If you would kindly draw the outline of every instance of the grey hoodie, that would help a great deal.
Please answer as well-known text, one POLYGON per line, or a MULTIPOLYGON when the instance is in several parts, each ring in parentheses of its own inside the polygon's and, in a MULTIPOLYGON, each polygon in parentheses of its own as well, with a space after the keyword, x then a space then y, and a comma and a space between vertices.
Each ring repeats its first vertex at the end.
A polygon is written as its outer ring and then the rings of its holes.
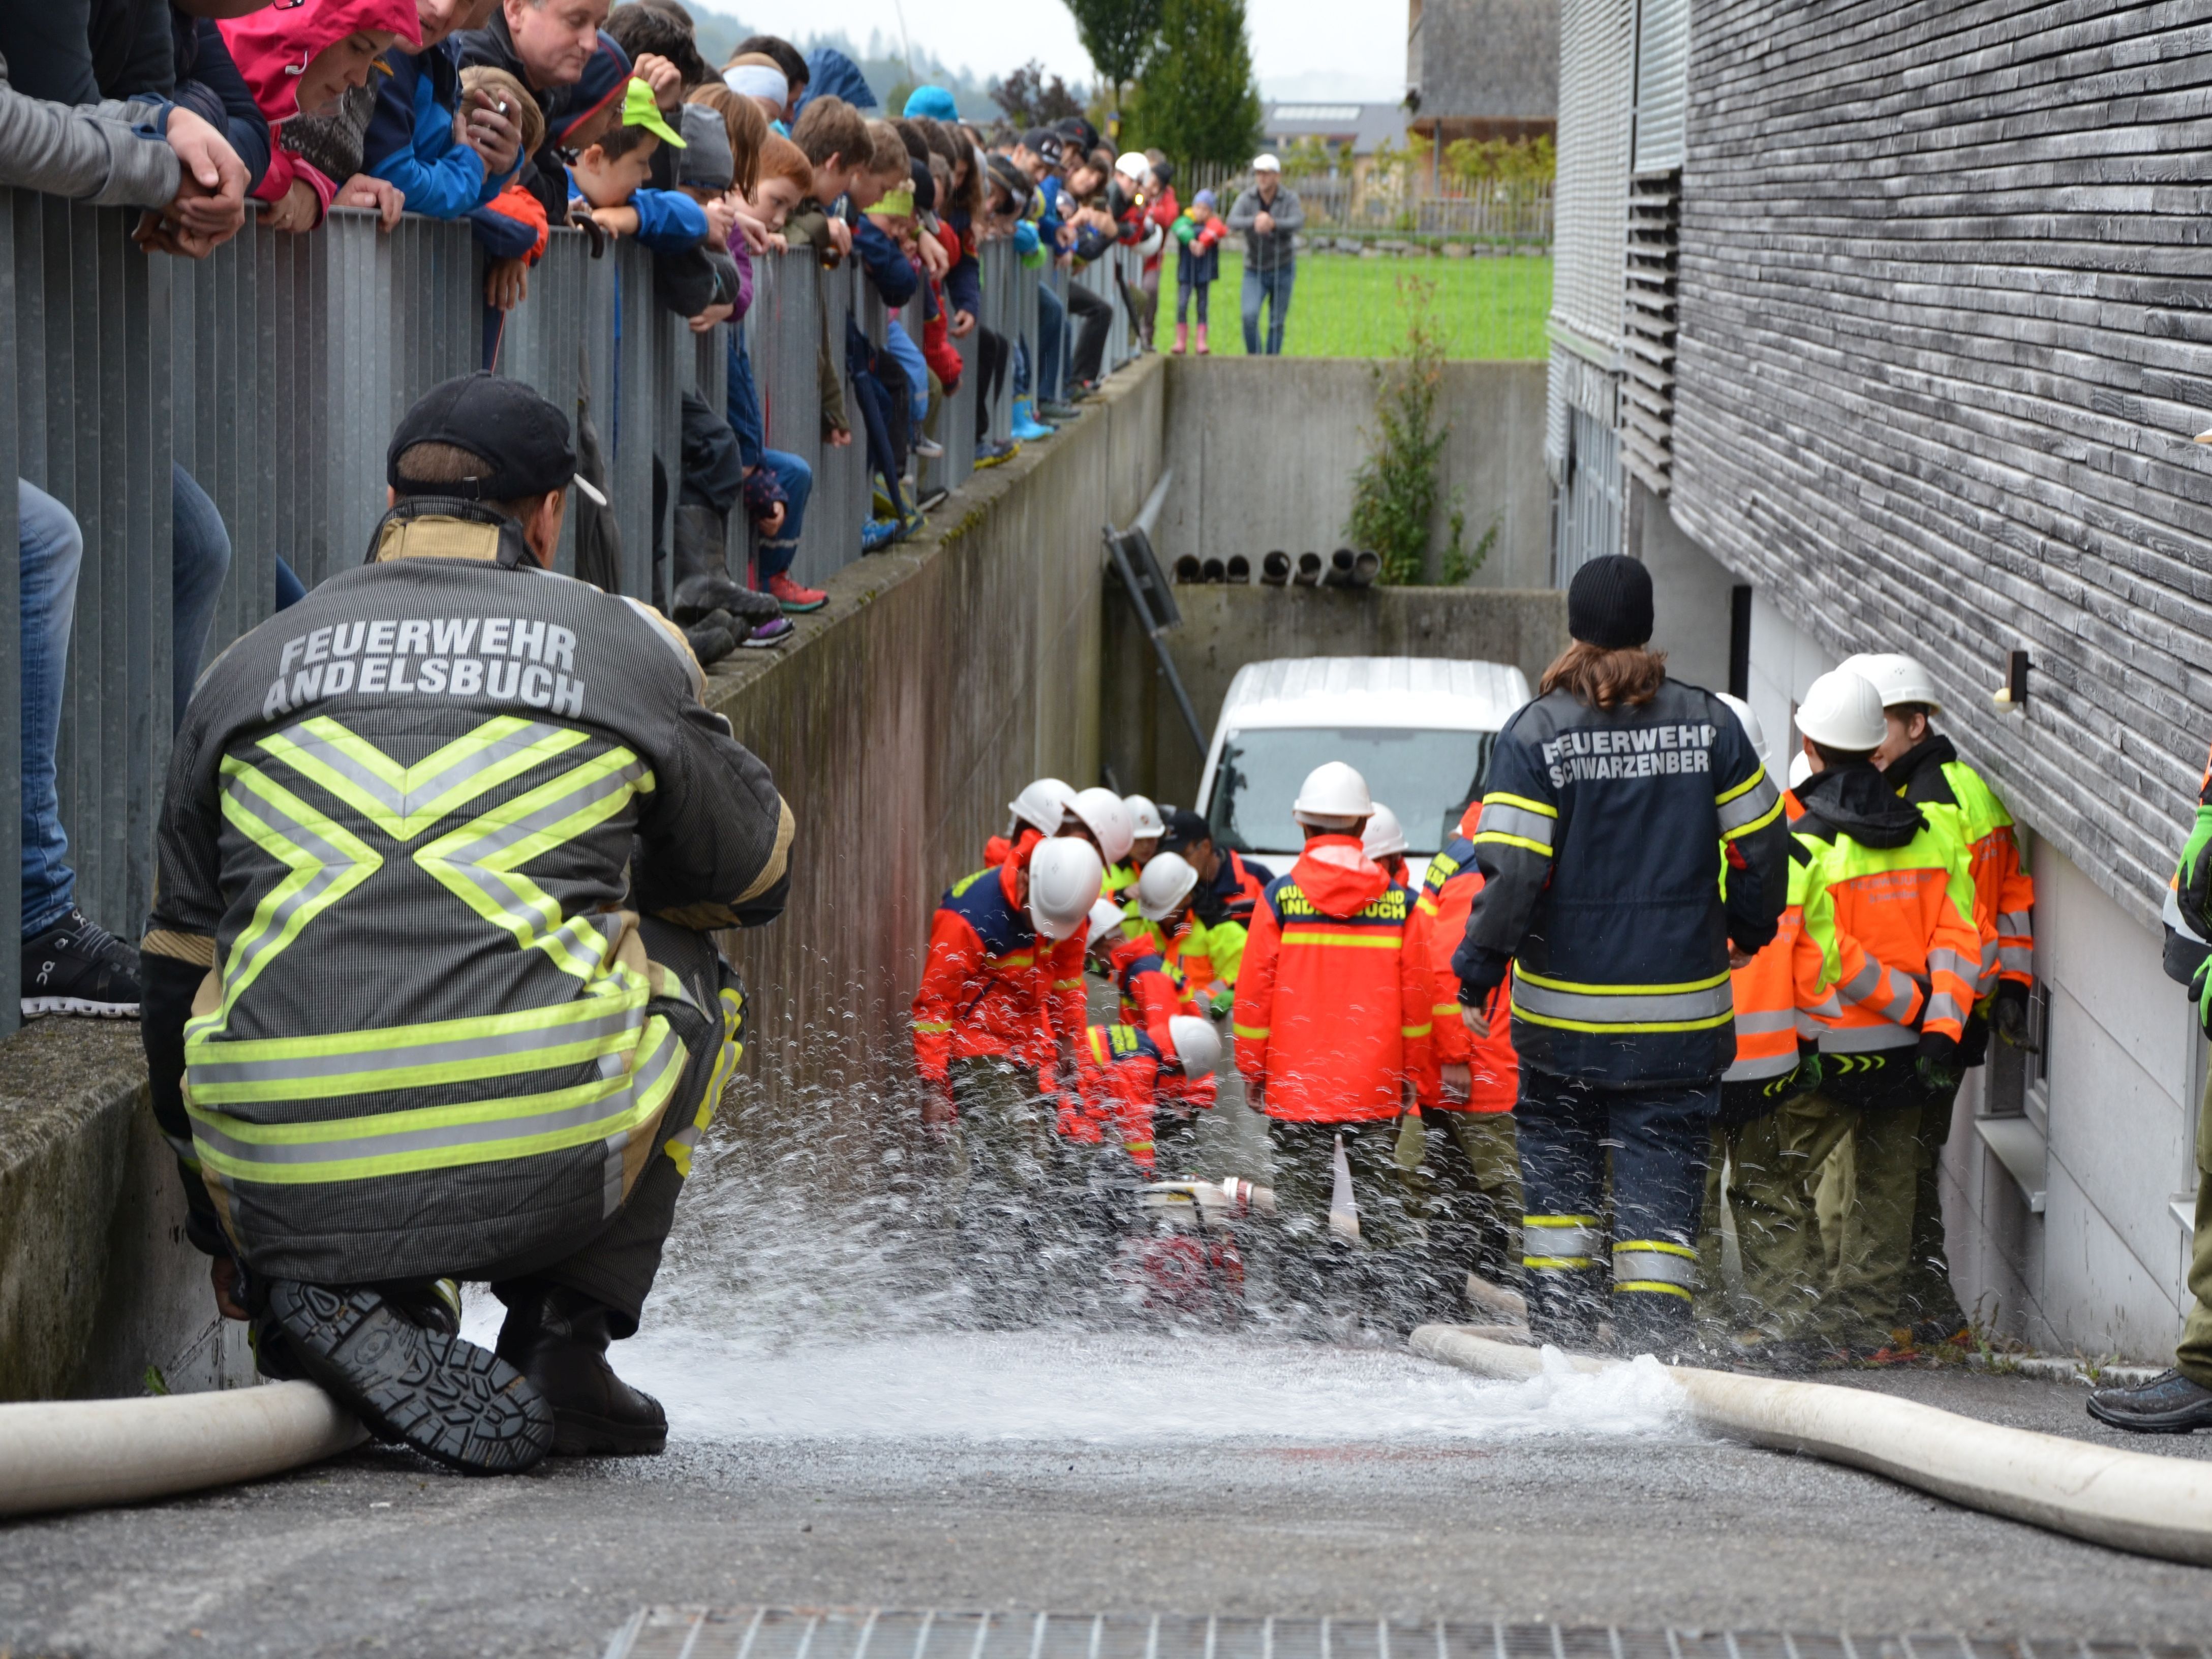
POLYGON ((161 134, 167 107, 157 100, 112 101, 72 106, 24 95, 10 85, 4 58, 0 58, 0 186, 27 189, 97 205, 160 207, 172 200, 178 189, 180 164, 161 134))
POLYGON ((1279 185, 1272 205, 1263 205, 1256 185, 1245 188, 1239 195, 1226 218, 1227 229, 1244 235, 1246 246, 1245 268, 1249 270, 1265 270, 1291 267, 1295 259, 1294 234, 1304 227, 1303 206, 1296 192, 1285 185, 1279 185), (1256 216, 1263 210, 1270 213, 1274 228, 1264 234, 1254 228, 1256 216))

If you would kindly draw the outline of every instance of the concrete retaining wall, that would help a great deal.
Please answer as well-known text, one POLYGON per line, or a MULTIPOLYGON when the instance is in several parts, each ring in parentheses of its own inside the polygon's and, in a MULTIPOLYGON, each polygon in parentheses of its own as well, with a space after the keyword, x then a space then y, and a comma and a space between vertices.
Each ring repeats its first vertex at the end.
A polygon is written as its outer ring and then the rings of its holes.
MULTIPOLYGON (((1366 453, 1374 398, 1373 365, 1364 360, 1169 358, 1166 453, 1176 475, 1153 538, 1170 568, 1176 556, 1249 556, 1255 568, 1269 549, 1327 551, 1343 543, 1354 471, 1366 453)), ((1485 588, 1534 588, 1549 584, 1549 485, 1542 459, 1547 368, 1542 362, 1487 362, 1443 364, 1438 413, 1451 432, 1441 465, 1441 501, 1431 546, 1443 545, 1451 494, 1462 493, 1470 550, 1494 521, 1498 539, 1472 584, 1485 588)))
MULTIPOLYGON (((1317 655, 1397 655, 1491 660, 1519 665, 1532 684, 1566 643, 1565 593, 1555 590, 1500 591, 1474 588, 1376 587, 1360 591, 1209 585, 1176 588, 1184 624, 1167 635, 1171 654, 1208 737, 1236 671, 1254 660, 1317 655)), ((1193 802, 1205 757, 1189 735, 1148 642, 1115 584, 1108 583, 1102 750, 1121 787, 1182 805, 1193 802)), ((1175 457, 1180 491, 1182 457, 1175 457)))
MULTIPOLYGON (((1012 793, 1042 770, 1086 783, 1097 776, 1103 523, 1133 518, 1159 472, 1165 379, 1157 359, 1120 375, 1081 421, 958 490, 920 538, 830 577, 831 603, 777 653, 739 653, 713 673, 708 699, 773 769, 798 818, 791 906, 776 926, 728 942, 756 994, 752 1074, 789 1086, 836 1080, 836 1070, 902 1042, 897 1021, 915 990, 933 900, 948 881, 974 868, 1012 793)), ((0 1400, 138 1394, 151 1364, 175 1390, 239 1385, 253 1376, 241 1328, 214 1320, 204 1261, 186 1243, 173 1161, 146 1109, 143 1060, 136 1026, 47 1018, 0 1046, 0 1400)))

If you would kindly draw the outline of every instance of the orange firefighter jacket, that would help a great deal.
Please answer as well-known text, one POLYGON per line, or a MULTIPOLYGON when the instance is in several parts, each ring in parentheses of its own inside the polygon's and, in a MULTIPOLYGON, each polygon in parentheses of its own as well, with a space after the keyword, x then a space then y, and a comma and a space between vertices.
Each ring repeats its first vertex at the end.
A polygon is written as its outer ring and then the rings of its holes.
POLYGON ((2001 978, 2025 988, 2033 983, 2033 878, 2022 867, 2013 821, 2001 801, 1977 771, 1960 759, 1949 738, 1933 732, 1885 769, 1885 777, 1910 803, 1953 812, 1968 854, 1970 874, 1975 891, 1977 921, 1984 926, 1984 956, 1977 985, 1978 994, 1988 994, 2001 978))
POLYGON ((923 978, 910 1010, 917 1072, 927 1082, 945 1081, 951 1059, 1000 1055, 1031 1066, 1050 1059, 1050 1030, 1044 981, 1039 973, 1040 944, 1025 908, 1015 897, 1019 864, 1011 860, 962 878, 946 892, 933 916, 923 978))
POLYGON ((1139 1169, 1148 1171, 1154 1167, 1152 1116, 1157 1088, 1167 1080, 1160 1062, 1172 1049, 1157 1043, 1140 1028, 1121 1024, 1088 1026, 1077 1049, 1078 1097, 1063 1102, 1060 1115, 1060 1133, 1072 1139, 1093 1144, 1102 1141, 1110 1125, 1139 1169))
MULTIPOLYGON (((1109 973, 1120 995, 1120 1024, 1139 1028, 1163 1053, 1173 1050, 1169 1022, 1179 1014, 1205 1018, 1205 1010, 1188 994, 1177 969, 1161 954, 1156 935, 1149 929, 1144 934, 1116 942, 1109 952, 1109 973)), ((1211 1074, 1186 1080, 1178 1073, 1161 1077, 1159 1093, 1199 1109, 1211 1109, 1216 1102, 1216 1081, 1211 1074)))
POLYGON ((1428 1065, 1435 983, 1425 922, 1412 895, 1366 858, 1356 836, 1328 835, 1312 837, 1290 874, 1270 883, 1254 910, 1232 1015, 1237 1064, 1248 1079, 1263 1088, 1263 1109, 1270 1117, 1298 1121, 1342 1122, 1393 1118, 1403 1109, 1406 1088, 1428 1065))
MULTIPOLYGON (((1817 1009, 1798 1009, 1795 951, 1802 925, 1802 886, 1810 854, 1793 839, 1786 902, 1775 937, 1743 967, 1731 970, 1737 1056, 1723 1078, 1723 1084, 1761 1082, 1794 1073, 1801 1063, 1800 1036, 1814 1041, 1829 1019, 1840 1015, 1840 1006, 1832 994, 1821 999, 1817 1009)), ((1781 799, 1786 817, 1794 824, 1805 810, 1793 791, 1784 791, 1781 799)))
POLYGON ((1427 932, 1434 991, 1429 1062, 1416 1083, 1422 1106, 1486 1113, 1510 1111, 1517 1099, 1518 1066, 1510 1036, 1510 977, 1493 990, 1487 1010, 1491 1036, 1476 1040, 1464 1023, 1458 998, 1460 980, 1450 963, 1484 878, 1475 860, 1472 838, 1479 825, 1481 805, 1477 801, 1464 814, 1456 837, 1431 860, 1417 904, 1427 932), (1441 1068, 1452 1063, 1470 1067, 1470 1093, 1464 1101, 1443 1097, 1441 1068))

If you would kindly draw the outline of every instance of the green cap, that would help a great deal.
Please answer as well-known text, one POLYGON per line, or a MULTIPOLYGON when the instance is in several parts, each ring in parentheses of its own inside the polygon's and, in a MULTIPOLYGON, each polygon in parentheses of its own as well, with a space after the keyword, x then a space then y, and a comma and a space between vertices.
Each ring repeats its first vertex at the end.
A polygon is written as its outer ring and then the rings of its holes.
POLYGON ((662 115, 650 85, 641 78, 633 77, 627 85, 623 103, 623 125, 641 127, 653 133, 664 143, 678 148, 686 148, 686 143, 662 115))

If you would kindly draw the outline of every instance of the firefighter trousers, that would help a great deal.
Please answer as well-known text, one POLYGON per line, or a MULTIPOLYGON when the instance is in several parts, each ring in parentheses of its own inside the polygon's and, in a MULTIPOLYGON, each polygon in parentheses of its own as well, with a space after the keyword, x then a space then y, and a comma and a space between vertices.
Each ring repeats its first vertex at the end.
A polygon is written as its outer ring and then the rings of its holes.
POLYGON ((1618 1340, 1628 1348, 1676 1348, 1688 1337, 1711 1122, 1719 1108, 1718 1082, 1612 1088, 1535 1071, 1523 1063, 1516 1115, 1524 1198, 1522 1256, 1531 1332, 1544 1340, 1586 1346, 1607 1307, 1606 1154, 1610 1152, 1613 1184, 1610 1307, 1618 1340))
POLYGON ((1473 1112, 1425 1107, 1421 1109, 1422 1152, 1415 1176, 1415 1194, 1425 1223, 1428 1252, 1437 1282, 1437 1316, 1455 1320, 1465 1317, 1467 1279, 1470 1272, 1499 1285, 1516 1285, 1521 1278, 1521 1176, 1514 1119, 1511 1112, 1473 1112))
POLYGON ((2184 1376, 2204 1387, 2212 1387, 2212 1079, 2209 1078, 2200 1109, 2196 1158, 2199 1172, 2191 1255, 2186 1281, 2194 1298, 2186 1313, 2183 1334, 2176 1349, 2176 1365, 2184 1376))
POLYGON ((648 1014, 664 1017, 687 1051, 684 1070, 657 1127, 653 1154, 623 1203, 590 1238, 496 1265, 483 1273, 495 1297, 510 1305, 537 1285, 555 1285, 581 1292, 610 1310, 611 1330, 620 1339, 632 1334, 655 1279, 695 1146, 719 1104, 741 1049, 743 985, 708 936, 647 916, 639 923, 639 936, 650 960, 677 974, 690 1000, 659 996, 648 1004, 648 1014))
POLYGON ((1900 1322, 1940 1328, 1940 1340, 1948 1338, 1965 1327, 1966 1319, 1950 1280, 1941 1184, 1942 1154, 1953 1125, 1958 1089, 1936 1096, 1924 1096, 1916 1147, 1916 1176, 1913 1218, 1899 1313, 1900 1322))
POLYGON ((1784 1146, 1779 1109, 1729 1127, 1714 1125, 1710 1152, 1699 1249, 1700 1281, 1698 1313, 1702 1319, 1732 1328, 1747 1324, 1767 1340, 1792 1336, 1803 1328, 1819 1301, 1825 1276, 1802 1157, 1784 1146), (1721 1281, 1723 1199, 1735 1231, 1741 1272, 1738 1296, 1730 1298, 1721 1281))
POLYGON ((1813 1179, 1834 1153, 1849 1153, 1849 1182, 1841 1188, 1831 1251, 1834 1264, 1804 1335, 1847 1348, 1881 1346, 1896 1324, 1910 1255, 1919 1156, 1919 1127, 1925 1092, 1911 1073, 1911 1051, 1899 1050, 1887 1057, 1889 1072, 1903 1071, 1875 1090, 1828 1090, 1787 1101, 1778 1113, 1784 1152, 1813 1179))

